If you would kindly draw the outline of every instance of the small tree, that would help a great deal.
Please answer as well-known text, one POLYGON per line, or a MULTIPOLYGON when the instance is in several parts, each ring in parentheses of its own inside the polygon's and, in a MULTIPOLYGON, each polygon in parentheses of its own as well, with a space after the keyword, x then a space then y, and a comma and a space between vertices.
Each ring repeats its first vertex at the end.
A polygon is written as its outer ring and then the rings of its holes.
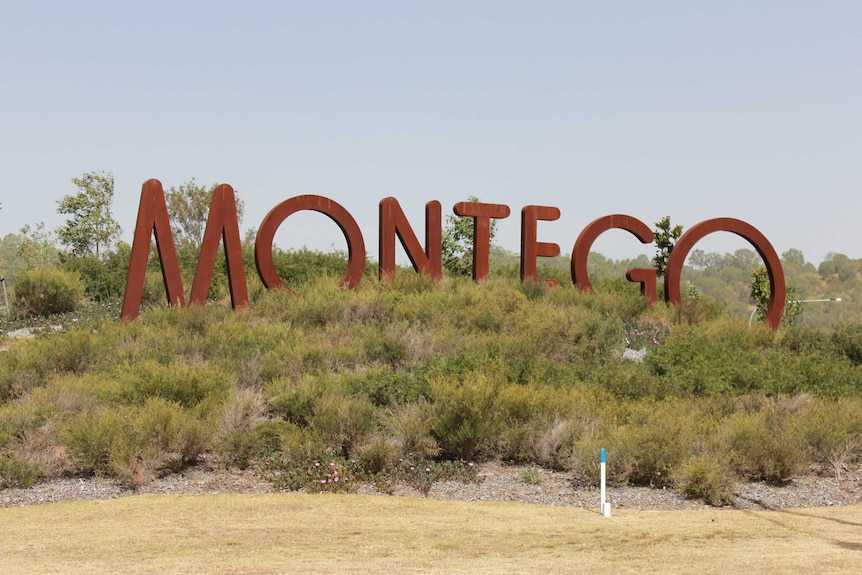
MULTIPOLYGON (((442 234, 442 266, 452 274, 469 276, 472 272, 472 264, 474 224, 474 218, 448 215, 442 234)), ((492 244, 496 233, 496 220, 492 220, 490 226, 490 240, 492 244)), ((470 195, 468 202, 480 202, 479 198, 470 195)))
MULTIPOLYGON (((208 214, 214 191, 218 184, 214 184, 208 188, 204 186, 198 186, 193 177, 192 179, 178 187, 171 187, 166 194, 165 197, 175 241, 178 245, 182 244, 196 247, 201 245, 206 226, 208 214)), ((241 223, 244 210, 244 203, 237 197, 237 216, 241 223)))
POLYGON ((112 244, 119 238, 121 229, 118 223, 113 219, 111 211, 114 189, 114 176, 109 172, 90 172, 71 180, 79 189, 77 194, 65 196, 58 201, 58 213, 71 215, 65 225, 57 229, 57 235, 62 245, 68 246, 73 255, 79 256, 94 255, 98 258, 104 249, 112 244))
POLYGON ((660 221, 655 223, 656 229, 654 230, 655 242, 657 249, 653 262, 659 277, 664 275, 670 255, 676 242, 681 236, 683 232, 683 228, 681 225, 671 226, 670 216, 665 216, 660 221))

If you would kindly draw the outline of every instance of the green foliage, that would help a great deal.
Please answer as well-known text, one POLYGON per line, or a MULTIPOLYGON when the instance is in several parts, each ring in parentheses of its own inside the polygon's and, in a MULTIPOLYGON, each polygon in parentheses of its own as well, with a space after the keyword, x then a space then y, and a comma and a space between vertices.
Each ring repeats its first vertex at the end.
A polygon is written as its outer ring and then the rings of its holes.
POLYGON ((25 461, 16 457, 12 457, 0 454, 0 489, 13 488, 29 488, 37 481, 41 474, 39 466, 31 462, 25 461))
MULTIPOLYGON (((474 218, 448 215, 442 232, 442 259, 443 267, 450 273, 457 276, 471 276, 472 268, 474 233, 474 218)), ((496 220, 491 219, 490 228, 490 240, 492 244, 496 233, 496 220)), ((468 202, 480 202, 479 198, 470 195, 468 202)))
POLYGON ((55 267, 59 260, 59 255, 56 247, 53 233, 45 230, 44 223, 40 222, 31 228, 29 224, 21 228, 16 251, 16 266, 19 270, 23 271, 55 267))
POLYGON ((89 255, 99 258, 102 252, 113 244, 120 235, 121 229, 119 225, 113 218, 111 212, 114 190, 114 176, 108 172, 90 172, 70 181, 80 190, 75 194, 66 196, 57 201, 59 214, 65 214, 70 216, 65 225, 58 229, 57 234, 60 243, 69 247, 72 254, 79 257, 89 255))
MULTIPOLYGON (((752 271, 751 298, 755 301, 756 307, 756 312, 754 317, 758 322, 762 322, 766 315, 768 307, 770 295, 770 284, 766 267, 762 267, 752 271)), ((787 286, 784 311, 781 321, 780 327, 792 326, 802 311, 802 302, 798 299, 795 289, 791 286, 787 286)))
POLYGON ((497 432, 498 421, 496 415, 495 404, 502 382, 500 378, 478 371, 464 373, 462 382, 441 377, 435 377, 430 382, 431 397, 433 402, 432 433, 445 454, 467 460, 486 450, 497 432))
POLYGON ((773 483, 784 483, 803 471, 809 460, 800 437, 790 422, 793 413, 780 413, 771 408, 771 403, 767 403, 766 409, 749 414, 738 413, 728 419, 725 429, 725 439, 730 455, 731 464, 739 475, 748 480, 761 480, 773 483))
POLYGON ((862 452, 862 402, 857 398, 841 398, 833 402, 820 402, 810 405, 806 414, 797 420, 797 428, 807 448, 809 455, 813 462, 833 472, 839 480, 844 470, 857 463, 862 452))
POLYGON ((0 453, 39 463, 43 475, 100 473, 133 486, 186 465, 201 453, 214 454, 221 465, 256 470, 285 489, 342 489, 367 479, 385 491, 401 480, 423 491, 438 477, 464 478, 472 458, 497 458, 530 466, 570 471, 579 483, 597 485, 599 448, 608 447, 610 478, 617 483, 674 487, 716 505, 725 503, 734 480, 784 481, 815 463, 816 469, 838 474, 859 464, 862 329, 854 323, 836 329, 793 326, 778 332, 747 328, 747 316, 705 315, 698 321, 660 303, 648 308, 633 284, 617 279, 597 281, 597 294, 583 294, 566 284, 530 299, 516 279, 493 278, 480 287, 467 278, 446 278, 438 285, 405 274, 403 292, 392 282, 363 281, 355 291, 337 288, 337 278, 314 279, 303 286, 303 297, 267 291, 247 310, 236 312, 217 304, 181 310, 163 307, 145 309, 137 323, 121 324, 109 318, 23 341, 6 340, 0 370, 0 453), (70 459, 61 465, 50 463, 49 447, 64 448, 70 459), (344 485, 321 484, 334 461, 344 485), (640 362, 625 357, 626 346, 644 347, 640 362))
POLYGON ((675 474, 674 482, 685 496, 689 498, 703 500, 706 504, 714 506, 726 506, 732 504, 734 496, 734 475, 726 456, 719 454, 712 453, 698 456, 689 462, 680 467, 675 474))
POLYGON ((77 276, 60 270, 36 269, 20 274, 16 279, 13 298, 15 307, 19 314, 32 314, 44 317, 55 314, 65 313, 73 311, 80 305, 83 292, 83 287, 77 276))
MULTIPOLYGON (((209 209, 214 191, 218 184, 214 184, 209 187, 199 186, 193 178, 177 187, 172 187, 165 193, 165 197, 175 242, 178 246, 189 245, 196 247, 201 245, 207 221, 209 209)), ((236 203, 238 219, 241 223, 244 210, 244 203, 237 198, 236 203)))
POLYGON ((225 373, 208 365, 175 363, 171 365, 163 365, 153 361, 144 361, 134 365, 125 365, 118 368, 116 375, 121 387, 120 395, 123 401, 132 404, 141 404, 152 398, 159 398, 176 403, 187 408, 195 407, 207 399, 223 400, 228 396, 230 388, 230 377, 225 373))
POLYGON ((121 242, 114 251, 103 252, 100 259, 92 255, 80 256, 70 255, 63 260, 62 265, 63 269, 75 274, 82 279, 84 286, 84 292, 87 297, 99 302, 121 298, 124 292, 130 254, 130 246, 121 242))
POLYGON ((253 389, 241 388, 234 388, 219 415, 219 419, 213 448, 226 468, 236 467, 245 470, 266 448, 266 437, 257 431, 257 427, 266 421, 266 405, 261 393, 253 389))
POLYGON ((664 275, 669 257, 677 240, 681 237, 684 228, 680 225, 672 226, 671 221, 669 216, 664 216, 660 221, 655 223, 655 228, 654 233, 657 252, 653 259, 654 266, 659 277, 664 275))
POLYGON ((142 406, 131 406, 118 409, 97 408, 80 412, 62 425, 60 435, 77 470, 83 474, 113 475, 130 486, 142 485, 152 477, 178 471, 198 458, 210 441, 204 426, 179 405, 159 398, 150 398, 142 406))

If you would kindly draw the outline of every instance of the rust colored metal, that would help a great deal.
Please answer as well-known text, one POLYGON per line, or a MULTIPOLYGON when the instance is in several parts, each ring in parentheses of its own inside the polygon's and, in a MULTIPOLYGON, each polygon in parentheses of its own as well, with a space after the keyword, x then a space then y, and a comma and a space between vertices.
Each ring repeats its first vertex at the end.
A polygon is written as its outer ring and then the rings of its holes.
POLYGON ((626 271, 626 277, 628 281, 640 284, 640 289, 641 293, 647 300, 650 306, 655 303, 657 296, 657 271, 653 268, 632 268, 626 271))
POLYGON ((248 292, 242 253, 242 249, 234 189, 229 184, 222 184, 216 187, 211 203, 189 300, 189 304, 204 305, 208 296, 218 252, 219 242, 223 241, 227 265, 228 279, 232 308, 248 306, 248 292))
POLYGON ((492 204, 477 202, 459 202, 454 205, 453 211, 456 215, 464 217, 472 217, 474 221, 473 244, 473 256, 472 273, 474 281, 482 283, 488 279, 489 271, 490 245, 490 220, 507 218, 510 214, 510 208, 502 204, 492 204))
POLYGON ((294 293, 279 277, 273 263, 272 250, 275 234, 284 220, 294 213, 305 210, 315 211, 326 215, 336 223, 344 235, 348 246, 348 267, 338 284, 352 289, 357 286, 363 275, 366 258, 364 240, 357 223, 347 210, 333 200, 318 195, 302 195, 285 200, 274 207, 264 218, 260 226, 255 244, 255 261, 259 276, 268 289, 287 289, 294 293))
POLYGON ((172 306, 184 306, 185 302, 181 277, 162 184, 157 179, 151 179, 143 183, 139 208, 133 240, 121 314, 123 320, 132 320, 138 317, 144 289, 151 240, 154 234, 168 302, 172 306))
POLYGON ((556 280, 545 278, 537 278, 537 257, 557 257, 560 253, 560 248, 557 243, 537 242, 537 235, 538 221, 554 221, 560 219, 561 211, 557 207, 539 206, 523 206, 521 213, 521 251, 520 274, 521 281, 538 281, 549 287, 555 287, 560 283, 556 280))
POLYGON ((395 272, 396 247, 395 240, 396 234, 416 271, 438 282, 442 276, 442 209, 439 201, 431 201, 425 204, 425 251, 421 246, 398 201, 391 196, 379 201, 379 252, 378 275, 380 280, 393 277, 395 272))
POLYGON ((683 233, 674 246, 669 257, 664 280, 666 301, 678 306, 681 302, 681 278, 684 262, 690 251, 697 242, 707 235, 719 231, 731 232, 745 239, 753 246, 765 263, 770 283, 770 298, 764 323, 773 329, 777 329, 783 316, 786 294, 785 278, 780 260, 773 247, 763 234, 746 222, 731 218, 714 218, 696 224, 683 233))
MULTIPOLYGON (((615 214, 598 218, 586 226, 579 235, 574 245, 571 262, 571 272, 573 281, 582 292, 593 292, 588 275, 588 259, 590 250, 595 240, 603 233, 611 229, 621 229, 627 231, 636 237, 642 243, 646 244, 654 241, 653 231, 641 221, 631 216, 620 214, 615 214)), ((647 298, 651 304, 655 301, 655 289, 656 283, 655 270, 651 268, 635 268, 628 271, 626 277, 631 281, 641 283, 641 291, 647 298)))

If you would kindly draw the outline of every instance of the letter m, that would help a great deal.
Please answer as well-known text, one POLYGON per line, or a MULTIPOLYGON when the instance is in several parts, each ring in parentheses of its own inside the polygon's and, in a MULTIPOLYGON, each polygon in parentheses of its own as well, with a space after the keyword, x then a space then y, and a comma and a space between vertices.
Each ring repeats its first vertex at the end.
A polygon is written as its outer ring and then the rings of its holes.
MULTIPOLYGON (((133 240, 121 315, 122 319, 133 320, 139 315, 145 283, 151 241, 154 235, 168 303, 179 308, 185 306, 184 290, 162 184, 156 178, 143 183, 140 203, 133 240)), ((203 305, 206 301, 218 253, 219 240, 223 240, 227 265, 229 287, 233 307, 240 307, 248 304, 248 294, 245 276, 234 191, 230 185, 221 184, 214 190, 189 300, 191 305, 203 305)))

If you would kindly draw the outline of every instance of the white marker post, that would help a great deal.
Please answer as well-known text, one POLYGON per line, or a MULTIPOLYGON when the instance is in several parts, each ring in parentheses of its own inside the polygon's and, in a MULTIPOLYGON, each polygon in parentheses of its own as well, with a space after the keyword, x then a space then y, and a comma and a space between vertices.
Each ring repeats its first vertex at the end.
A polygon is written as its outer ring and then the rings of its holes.
POLYGON ((606 501, 606 452, 605 448, 601 448, 600 465, 600 508, 601 514, 605 517, 610 517, 611 513, 611 504, 606 501))

